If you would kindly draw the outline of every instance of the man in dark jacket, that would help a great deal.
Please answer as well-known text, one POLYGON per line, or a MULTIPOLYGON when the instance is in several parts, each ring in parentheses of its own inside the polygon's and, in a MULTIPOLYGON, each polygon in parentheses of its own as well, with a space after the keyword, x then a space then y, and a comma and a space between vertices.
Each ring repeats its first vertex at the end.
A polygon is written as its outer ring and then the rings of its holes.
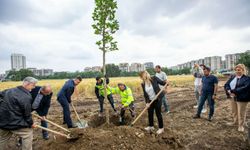
MULTIPOLYGON (((100 107, 100 112, 99 117, 102 117, 103 115, 103 111, 104 97, 105 93, 104 95, 104 85, 103 81, 104 82, 102 78, 100 77, 96 77, 96 80, 95 93, 99 101, 100 107)), ((110 90, 108 88, 107 91, 107 97, 111 106, 116 114, 116 110, 114 106, 114 102, 112 94, 110 90)), ((106 78, 106 83, 108 86, 109 82, 109 78, 106 78)))
POLYGON ((71 79, 65 82, 64 86, 62 88, 59 92, 57 96, 57 99, 59 103, 60 103, 63 108, 63 114, 64 116, 63 121, 64 125, 66 123, 69 129, 70 128, 74 128, 78 127, 74 124, 72 122, 70 115, 70 110, 69 105, 71 102, 71 97, 74 92, 75 88, 82 80, 83 79, 79 76, 74 79, 71 79))
MULTIPOLYGON (((52 94, 53 96, 52 90, 50 85, 46 85, 44 86, 37 86, 30 92, 32 96, 33 101, 32 102, 32 109, 36 111, 40 117, 41 116, 44 119, 46 119, 47 114, 50 107, 51 100, 52 94)), ((44 130, 42 131, 43 137, 46 141, 47 140, 49 139, 48 132, 44 130)), ((41 120, 41 126, 42 126, 46 128, 48 127, 47 122, 45 120, 41 120)))
POLYGON ((0 93, 0 146, 0 150, 6 149, 5 147, 9 139, 11 138, 12 134, 14 134, 22 138, 22 150, 31 150, 32 148, 33 135, 33 131, 32 127, 34 127, 31 113, 32 109, 31 107, 32 99, 30 92, 35 86, 38 80, 32 77, 26 77, 23 81, 23 85, 18 87, 6 90, 0 93))

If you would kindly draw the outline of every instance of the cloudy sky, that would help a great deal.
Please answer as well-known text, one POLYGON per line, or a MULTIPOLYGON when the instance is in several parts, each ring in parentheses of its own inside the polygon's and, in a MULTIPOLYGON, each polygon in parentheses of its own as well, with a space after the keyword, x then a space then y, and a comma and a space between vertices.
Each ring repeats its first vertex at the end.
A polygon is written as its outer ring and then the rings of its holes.
MULTIPOLYGON (((243 52, 250 49, 250 0, 118 0, 118 6, 117 17, 120 24, 120 29, 115 36, 118 42, 119 51, 112 52, 108 53, 107 59, 108 63, 131 62, 143 62, 152 61, 156 64, 160 64, 164 66, 171 66, 195 59, 216 55, 223 56, 229 53, 243 52)), ((88 66, 101 65, 102 61, 101 56, 101 52, 95 44, 95 42, 99 37, 93 34, 93 30, 91 26, 93 22, 91 17, 94 7, 94 0, 0 0, 0 73, 10 69, 10 57, 11 53, 23 53, 27 58, 27 67, 47 68, 51 68, 57 71, 69 71, 82 70, 88 66)))

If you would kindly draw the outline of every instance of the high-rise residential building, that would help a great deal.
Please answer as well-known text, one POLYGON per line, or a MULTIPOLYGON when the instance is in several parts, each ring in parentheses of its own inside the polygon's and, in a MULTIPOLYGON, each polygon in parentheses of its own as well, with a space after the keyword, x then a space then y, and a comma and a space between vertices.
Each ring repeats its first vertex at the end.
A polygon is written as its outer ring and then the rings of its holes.
POLYGON ((11 53, 11 69, 13 70, 17 70, 17 71, 21 69, 25 69, 26 67, 26 57, 24 55, 20 54, 13 53, 12 55, 11 53))
POLYGON ((221 66, 221 70, 222 68, 223 70, 226 69, 226 60, 222 60, 221 66))
POLYGON ((85 67, 84 70, 84 72, 91 72, 92 70, 92 68, 90 67, 85 67))
POLYGON ((214 56, 210 57, 205 57, 204 62, 205 65, 211 68, 212 71, 217 71, 221 69, 222 57, 220 56, 214 56))
POLYGON ((32 71, 35 76, 49 76, 54 74, 53 69, 44 69, 30 68, 26 68, 31 71, 32 71))
POLYGON ((226 61, 225 59, 226 63, 226 69, 229 70, 233 70, 233 69, 235 66, 237 62, 240 58, 240 53, 235 53, 237 54, 229 54, 225 56, 226 61))
POLYGON ((130 67, 130 72, 138 72, 146 70, 145 69, 144 65, 140 63, 132 63, 130 67))
POLYGON ((119 69, 123 72, 129 72, 129 64, 127 63, 120 63, 119 65, 119 69))
POLYGON ((204 59, 199 59, 198 62, 199 65, 204 64, 204 59))
POLYGON ((150 69, 154 68, 154 63, 152 62, 148 62, 144 63, 145 70, 146 69, 150 69))

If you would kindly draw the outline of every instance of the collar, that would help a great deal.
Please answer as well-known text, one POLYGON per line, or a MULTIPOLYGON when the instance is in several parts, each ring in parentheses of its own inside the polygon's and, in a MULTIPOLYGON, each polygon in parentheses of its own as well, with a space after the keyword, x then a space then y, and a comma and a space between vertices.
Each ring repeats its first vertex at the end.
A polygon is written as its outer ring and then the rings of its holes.
POLYGON ((28 94, 31 92, 29 91, 22 86, 17 86, 17 88, 28 94))

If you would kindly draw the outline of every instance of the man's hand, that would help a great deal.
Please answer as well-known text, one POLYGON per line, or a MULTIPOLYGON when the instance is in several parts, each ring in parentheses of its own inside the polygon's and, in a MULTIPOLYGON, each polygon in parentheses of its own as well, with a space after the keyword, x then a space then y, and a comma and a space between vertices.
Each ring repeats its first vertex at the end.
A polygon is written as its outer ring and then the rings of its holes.
POLYGON ((37 127, 36 124, 34 124, 30 127, 32 128, 36 128, 37 127))
POLYGON ((45 121, 46 117, 47 116, 41 116, 41 120, 45 121))
POLYGON ((236 97, 237 96, 233 93, 230 93, 231 98, 232 97, 236 97))
POLYGON ((149 108, 150 107, 150 103, 146 103, 146 108, 149 108))

